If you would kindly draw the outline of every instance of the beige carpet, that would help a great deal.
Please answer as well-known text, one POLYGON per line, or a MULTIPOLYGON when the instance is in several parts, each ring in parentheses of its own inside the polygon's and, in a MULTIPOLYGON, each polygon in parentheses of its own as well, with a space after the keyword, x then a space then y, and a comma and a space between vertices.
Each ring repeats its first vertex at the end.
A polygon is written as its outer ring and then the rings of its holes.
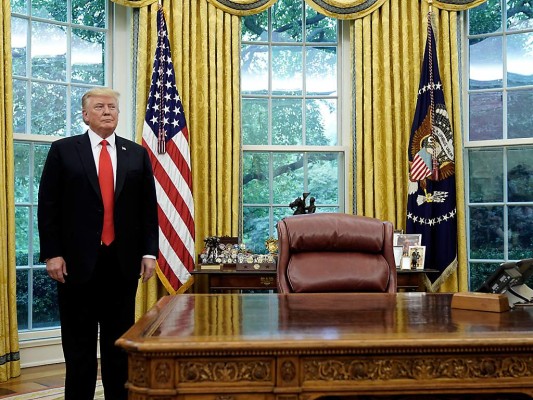
MULTIPOLYGON (((31 400, 35 399, 40 400, 64 400, 64 394, 63 396, 64 388, 60 386, 59 388, 47 389, 34 392, 5 396, 0 396, 0 399, 5 400, 31 400)), ((101 381, 99 380, 96 386, 96 390, 94 400, 104 400, 103 389, 101 381)))

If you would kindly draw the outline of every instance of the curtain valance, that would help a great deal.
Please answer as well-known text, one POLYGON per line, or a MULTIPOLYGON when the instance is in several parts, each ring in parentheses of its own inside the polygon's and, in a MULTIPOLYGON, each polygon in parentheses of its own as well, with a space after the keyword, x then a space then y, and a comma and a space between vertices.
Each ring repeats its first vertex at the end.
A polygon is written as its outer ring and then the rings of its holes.
POLYGON ((244 16, 252 15, 257 14, 267 9, 278 1, 276 0, 208 0, 208 2, 212 4, 216 7, 225 11, 233 15, 244 16))
MULTIPOLYGON (((389 0, 304 0, 307 4, 318 12, 331 17, 348 20, 361 18, 371 13, 380 7, 389 0)), ((216 7, 234 15, 245 16, 260 13, 274 4, 278 0, 207 0, 216 7)), ((421 0, 433 5, 434 7, 445 10, 454 11, 465 10, 477 6, 487 0, 421 0)))
MULTIPOLYGON (((304 0, 307 4, 318 12, 327 16, 346 20, 362 18, 380 7, 389 0, 304 0)), ((276 0, 206 0, 219 9, 233 15, 244 16, 257 14, 267 9, 278 1, 276 0)), ((457 11, 464 10, 475 7, 487 0, 421 0, 433 5, 437 8, 450 11, 457 11)), ((143 7, 157 2, 159 0, 111 0, 115 3, 126 6, 135 7, 143 7)))
POLYGON ((136 8, 147 6, 157 2, 159 0, 110 0, 113 2, 122 5, 132 7, 138 7, 136 8))

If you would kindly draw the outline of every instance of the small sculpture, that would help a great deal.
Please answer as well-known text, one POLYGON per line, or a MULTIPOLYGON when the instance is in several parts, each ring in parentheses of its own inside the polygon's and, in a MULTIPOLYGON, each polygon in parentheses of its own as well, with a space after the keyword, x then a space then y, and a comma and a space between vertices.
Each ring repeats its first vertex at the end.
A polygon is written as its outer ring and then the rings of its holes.
POLYGON ((309 192, 304 192, 301 197, 296 198, 294 201, 289 204, 289 207, 294 210, 293 215, 306 214, 314 213, 316 210, 315 202, 315 198, 313 197, 310 198, 310 205, 306 207, 306 199, 309 195, 309 192))
POLYGON ((211 236, 204 239, 204 240, 206 247, 207 253, 205 262, 208 263, 215 263, 216 257, 217 259, 218 250, 218 246, 220 242, 220 237, 211 236))

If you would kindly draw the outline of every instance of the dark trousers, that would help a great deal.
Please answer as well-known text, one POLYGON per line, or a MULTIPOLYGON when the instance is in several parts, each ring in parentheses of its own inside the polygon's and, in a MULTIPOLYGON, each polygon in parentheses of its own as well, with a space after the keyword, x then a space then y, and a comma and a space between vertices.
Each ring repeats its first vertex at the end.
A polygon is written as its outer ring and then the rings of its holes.
MULTIPOLYGON (((97 375, 97 351, 98 329, 100 334, 101 372, 105 398, 111 400, 127 400, 127 392, 125 386, 128 371, 127 354, 113 343, 134 324, 135 300, 138 281, 126 281, 120 272, 115 247, 112 243, 110 247, 102 246, 94 273, 87 283, 73 283, 68 281, 64 284, 58 283, 58 294, 61 325, 62 343, 66 366, 65 400, 93 400, 97 375)), ((76 268, 67 264, 67 274, 69 268, 76 268)))

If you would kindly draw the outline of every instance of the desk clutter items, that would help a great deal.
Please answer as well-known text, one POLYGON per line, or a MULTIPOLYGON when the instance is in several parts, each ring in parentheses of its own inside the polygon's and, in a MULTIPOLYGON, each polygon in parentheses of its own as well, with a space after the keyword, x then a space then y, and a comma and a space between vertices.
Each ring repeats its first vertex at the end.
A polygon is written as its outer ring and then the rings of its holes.
POLYGON ((277 252, 277 241, 268 239, 265 245, 270 252, 267 254, 254 254, 246 248, 245 243, 239 243, 238 237, 219 237, 211 236, 204 239, 205 246, 202 252, 199 256, 199 269, 206 270, 219 270, 227 266, 235 267, 236 271, 259 270, 257 271, 275 270, 277 265, 277 260, 274 251, 277 252))
POLYGON ((252 270, 261 271, 273 271, 277 269, 277 263, 278 241, 270 236, 265 242, 265 246, 268 251, 268 254, 249 254, 245 256, 238 255, 237 259, 236 270, 241 271, 248 271, 252 270))
POLYGON ((533 258, 514 261, 503 262, 484 282, 477 291, 481 293, 502 294, 507 298, 509 306, 512 308, 516 306, 533 306, 533 290, 526 284, 533 274, 533 258))
POLYGON ((422 241, 422 234, 406 234, 401 231, 395 231, 393 235, 393 242, 396 267, 402 270, 424 270, 426 247, 421 245, 422 241))

